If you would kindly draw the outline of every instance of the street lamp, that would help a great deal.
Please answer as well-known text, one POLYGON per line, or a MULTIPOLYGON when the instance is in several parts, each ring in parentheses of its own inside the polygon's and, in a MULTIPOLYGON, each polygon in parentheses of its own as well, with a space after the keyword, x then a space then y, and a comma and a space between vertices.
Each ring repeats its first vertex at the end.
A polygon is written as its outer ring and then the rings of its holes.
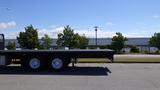
POLYGON ((97 30, 98 26, 93 27, 95 28, 95 38, 96 50, 98 48, 97 45, 97 30))

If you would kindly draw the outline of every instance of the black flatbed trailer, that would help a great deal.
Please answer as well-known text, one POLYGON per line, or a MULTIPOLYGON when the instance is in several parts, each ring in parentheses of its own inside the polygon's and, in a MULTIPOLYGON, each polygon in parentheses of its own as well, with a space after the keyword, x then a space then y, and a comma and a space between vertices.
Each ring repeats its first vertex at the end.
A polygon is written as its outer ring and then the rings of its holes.
POLYGON ((49 56, 55 56, 71 58, 107 58, 113 60, 113 51, 109 49, 89 49, 91 50, 87 49, 89 50, 85 49, 73 49, 68 50, 0 50, 0 55, 13 56, 20 57, 32 55, 49 56))
MULTIPOLYGON (((107 58, 113 61, 113 57, 114 55, 112 50, 108 49, 71 49, 67 50, 0 50, 0 65, 8 65, 13 63, 20 64, 21 64, 21 66, 29 70, 40 70, 48 67, 54 70, 54 71, 58 71, 63 69, 67 67, 71 62, 74 67, 74 63, 78 62, 77 61, 77 58, 107 58)), ((0 42, 0 46, 4 44, 4 42, 0 42)), ((4 41, 5 40, 0 40, 0 41, 4 41)))

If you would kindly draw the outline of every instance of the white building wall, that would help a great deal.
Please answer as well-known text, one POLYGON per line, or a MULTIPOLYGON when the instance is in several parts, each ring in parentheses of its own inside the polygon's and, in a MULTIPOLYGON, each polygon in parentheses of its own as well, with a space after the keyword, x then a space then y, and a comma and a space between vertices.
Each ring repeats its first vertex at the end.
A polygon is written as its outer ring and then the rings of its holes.
POLYGON ((158 50, 158 48, 154 47, 150 47, 150 53, 156 53, 158 50))
POLYGON ((121 52, 122 51, 123 52, 124 51, 126 53, 130 53, 131 48, 122 48, 121 52))

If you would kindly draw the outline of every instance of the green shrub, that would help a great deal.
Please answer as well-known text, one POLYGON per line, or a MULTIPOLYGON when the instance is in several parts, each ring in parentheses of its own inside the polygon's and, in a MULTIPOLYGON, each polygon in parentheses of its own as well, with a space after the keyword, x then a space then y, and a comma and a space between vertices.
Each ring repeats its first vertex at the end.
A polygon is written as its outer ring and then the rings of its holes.
POLYGON ((8 45, 5 47, 9 50, 15 50, 16 48, 16 43, 14 42, 8 42, 8 45))
POLYGON ((138 50, 140 49, 135 46, 132 46, 130 52, 135 53, 139 53, 140 51, 138 50))

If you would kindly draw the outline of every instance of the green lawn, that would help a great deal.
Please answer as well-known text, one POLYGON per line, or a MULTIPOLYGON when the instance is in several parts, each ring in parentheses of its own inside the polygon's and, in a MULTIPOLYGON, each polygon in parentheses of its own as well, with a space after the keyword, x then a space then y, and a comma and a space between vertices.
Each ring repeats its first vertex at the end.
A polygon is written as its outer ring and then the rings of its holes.
MULTIPOLYGON (((137 62, 160 62, 160 57, 115 57, 114 60, 114 62, 123 62, 121 63, 126 62, 134 62, 132 63, 137 62)), ((92 58, 88 59, 84 58, 85 59, 79 59, 79 62, 112 62, 110 60, 106 59, 102 59, 96 58, 98 59, 92 58)))

